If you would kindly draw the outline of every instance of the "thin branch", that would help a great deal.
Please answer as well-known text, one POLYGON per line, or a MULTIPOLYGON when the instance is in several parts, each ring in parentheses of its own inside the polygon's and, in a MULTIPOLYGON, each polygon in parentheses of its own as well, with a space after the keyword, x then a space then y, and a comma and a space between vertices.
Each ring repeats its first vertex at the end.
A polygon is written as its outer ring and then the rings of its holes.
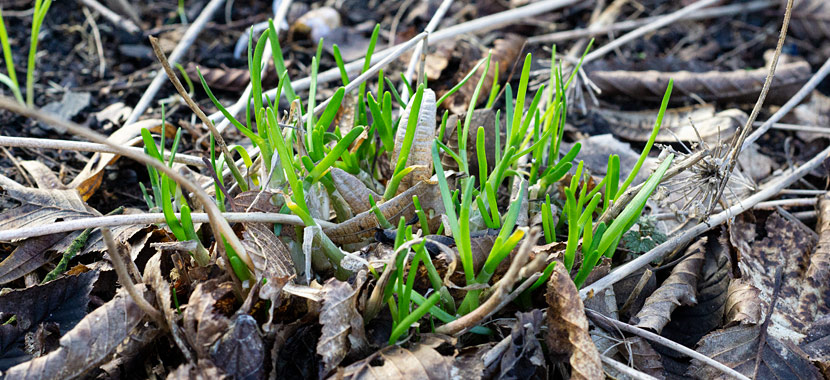
POLYGON ((130 20, 124 18, 111 10, 97 1, 95 0, 79 0, 85 5, 100 13, 103 17, 107 19, 115 26, 123 29, 130 34, 137 34, 141 32, 141 29, 134 23, 130 20))
POLYGON ((595 320, 599 320, 608 323, 621 330, 644 338, 669 348, 713 367, 732 377, 743 380, 749 380, 749 378, 717 361, 675 342, 661 336, 623 322, 609 318, 590 309, 585 309, 586 315, 595 320))
MULTIPOLYGON (((121 151, 108 145, 95 143, 68 140, 64 140, 40 138, 18 137, 0 136, 0 146, 11 147, 46 149, 93 152, 117 154, 121 151)), ((206 166, 200 157, 179 153, 174 156, 174 162, 200 167, 206 166)), ((143 154, 143 149, 135 147, 123 147, 139 154, 143 154)), ((165 157, 168 160, 172 153, 166 150, 165 157)))
POLYGON ((147 302, 147 300, 137 290, 129 274, 124 260, 121 255, 121 251, 113 238, 112 234, 108 228, 102 228, 102 234, 109 253, 110 258, 119 280, 122 286, 133 299, 139 308, 145 313, 159 326, 166 326, 165 320, 160 312, 147 302))
POLYGON ((720 201, 728 182, 737 163, 745 141, 752 126, 763 106, 766 97, 770 89, 775 73, 783 46, 786 38, 792 11, 793 0, 788 0, 786 6, 784 18, 780 32, 779 38, 770 67, 759 97, 748 119, 740 133, 732 144, 731 150, 729 154, 730 158, 725 171, 719 185, 718 190, 714 198, 715 201, 711 203, 705 215, 709 215, 713 212, 714 208, 720 201))
POLYGON ((656 378, 626 365, 604 355, 600 355, 601 362, 607 366, 613 368, 613 369, 622 373, 633 379, 642 380, 658 380, 656 378))
MULTIPOLYGON (((163 213, 150 213, 146 214, 136 214, 92 217, 58 222, 32 227, 25 227, 0 231, 0 241, 15 241, 21 239, 47 235, 56 233, 76 231, 88 228, 109 227, 127 225, 150 224, 160 224, 166 221, 163 213)), ((231 223, 242 223, 246 222, 257 223, 269 223, 304 226, 304 224, 300 218, 294 215, 271 213, 258 213, 230 212, 220 214, 224 219, 231 223)), ((194 223, 210 223, 209 213, 192 213, 191 216, 194 223)), ((330 228, 337 225, 328 221, 314 219, 322 228, 330 228)), ((180 214, 176 214, 176 218, 180 218, 180 214)))

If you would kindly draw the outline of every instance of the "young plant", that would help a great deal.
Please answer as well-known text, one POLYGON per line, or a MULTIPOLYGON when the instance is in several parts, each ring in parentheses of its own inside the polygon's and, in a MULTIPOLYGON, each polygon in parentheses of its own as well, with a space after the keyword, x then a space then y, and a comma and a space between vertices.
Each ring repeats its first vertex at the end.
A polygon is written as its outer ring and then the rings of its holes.
MULTIPOLYGON (((26 99, 25 104, 31 108, 34 104, 34 74, 36 63, 36 59, 38 40, 42 24, 52 3, 52 0, 35 0, 33 11, 33 18, 30 36, 30 46, 28 54, 26 77, 26 99)), ((0 74, 0 82, 10 88, 16 98, 20 103, 24 103, 17 77, 4 20, 2 16, 2 9, 0 9, 0 46, 2 46, 4 59, 6 63, 7 75, 0 74)))

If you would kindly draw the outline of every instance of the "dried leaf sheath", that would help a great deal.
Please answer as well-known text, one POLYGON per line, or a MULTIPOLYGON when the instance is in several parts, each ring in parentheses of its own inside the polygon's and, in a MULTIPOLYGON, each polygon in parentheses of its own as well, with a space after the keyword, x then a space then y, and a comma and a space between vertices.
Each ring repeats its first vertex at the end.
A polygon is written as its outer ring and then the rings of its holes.
MULTIPOLYGON (((423 95, 418 118, 410 152, 405 167, 418 166, 401 180, 396 195, 414 186, 419 182, 430 179, 432 171, 431 149, 435 135, 436 105, 435 93, 429 89, 425 89, 423 95)), ((404 141, 409 115, 413 105, 412 101, 407 106, 400 120, 395 139, 395 147, 391 163, 397 163, 404 141)))

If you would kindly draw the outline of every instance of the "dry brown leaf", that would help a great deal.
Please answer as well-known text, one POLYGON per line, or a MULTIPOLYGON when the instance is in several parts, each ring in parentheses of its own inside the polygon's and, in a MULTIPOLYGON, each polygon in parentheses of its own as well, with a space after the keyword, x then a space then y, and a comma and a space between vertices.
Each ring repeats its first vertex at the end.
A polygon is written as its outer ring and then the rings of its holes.
POLYGON ((73 328, 86 314, 89 301, 89 294, 98 276, 98 271, 91 271, 74 276, 65 276, 41 285, 37 285, 23 289, 11 290, 0 296, 0 319, 7 321, 14 315, 15 322, 0 325, 0 371, 4 371, 10 367, 32 358, 21 350, 23 345, 23 337, 26 333, 39 328, 44 323, 54 323, 58 328, 57 337, 73 328))
POLYGON ((810 331, 800 346, 811 360, 822 370, 826 378, 830 371, 830 317, 825 317, 815 322, 811 327, 810 331))
MULTIPOLYGON (((787 342, 779 340, 772 336, 766 335, 763 346, 761 346, 761 325, 738 325, 714 332, 704 336, 698 344, 697 351, 726 365, 751 378, 764 379, 822 379, 821 374, 797 347, 787 342), (753 376, 757 365, 757 377, 753 376), (761 362, 756 364, 759 357, 761 362)), ((691 377, 699 379, 725 379, 730 378, 722 372, 693 358, 687 373, 691 377)))
POLYGON ((365 184, 357 177, 339 168, 332 167, 331 171, 332 181, 335 187, 349 206, 354 214, 358 214, 371 209, 370 196, 377 202, 383 197, 367 188, 365 184))
POLYGON ((223 380, 230 378, 221 369, 217 367, 209 360, 200 360, 196 363, 185 362, 177 368, 169 373, 166 378, 168 380, 223 380))
POLYGON ((819 240, 815 250, 810 257, 810 262, 804 277, 803 287, 798 297, 797 318, 808 324, 812 322, 816 316, 827 315, 830 310, 830 277, 830 195, 826 192, 824 196, 819 197, 817 209, 819 216, 817 228, 819 232, 819 240))
MULTIPOLYGON (((200 71, 209 88, 214 91, 221 90, 236 92, 242 92, 250 82, 250 72, 246 67, 245 69, 224 67, 200 67, 191 61, 187 66, 185 71, 189 79, 199 87, 200 79, 196 68, 200 71)), ((269 65, 261 79, 266 80, 276 74, 273 64, 269 61, 269 65)))
POLYGON ((10 198, 20 202, 20 206, 7 210, 0 215, 0 229, 11 229, 46 225, 61 220, 65 221, 87 217, 94 216, 88 209, 76 190, 39 189, 29 188, 5 187, 4 189, 10 198))
MULTIPOLYGON (((418 183, 429 179, 432 172, 432 166, 431 149, 436 130, 435 123, 437 110, 435 93, 430 89, 424 89, 417 121, 415 128, 414 135, 406 162, 405 167, 416 167, 401 180, 395 195, 400 194, 418 183)), ((395 139, 394 150, 392 156, 391 165, 396 165, 404 143, 409 118, 414 102, 414 96, 401 116, 395 139)))
POLYGON ((627 349, 632 361, 633 367, 645 373, 657 378, 664 378, 664 369, 661 357, 649 343, 643 338, 635 336, 636 337, 627 338, 624 347, 627 349))
POLYGON ((199 283, 191 294, 187 306, 184 310, 183 317, 183 325, 185 336, 199 358, 210 358, 210 348, 222 335, 229 328, 230 320, 223 311, 218 307, 220 302, 233 303, 235 299, 231 283, 221 283, 215 279, 199 283))
MULTIPOLYGON (((795 119, 795 124, 821 127, 830 125, 830 98, 817 90, 812 92, 808 100, 799 105, 793 109, 792 114, 795 119)), ((819 138, 826 137, 828 134, 823 134, 800 131, 796 133, 798 137, 808 142, 819 138)))
POLYGON ((38 161, 27 160, 20 162, 20 166, 24 168, 35 182, 38 188, 43 189, 66 189, 66 188, 52 170, 42 163, 38 161))
MULTIPOLYGON (((714 105, 710 104, 704 104, 666 110, 659 132, 655 141, 674 144, 677 140, 699 142, 699 137, 708 142, 727 141, 734 133, 736 129, 746 123, 747 115, 743 111, 736 109, 731 109, 716 113, 714 105)), ((607 109, 598 109, 593 112, 607 123, 612 133, 627 140, 645 142, 649 140, 658 112, 657 110, 641 111, 622 111, 607 109)))
POLYGON ((443 380, 451 377, 453 363, 452 358, 444 357, 433 348, 425 344, 415 344, 408 350, 398 345, 387 346, 364 359, 341 369, 328 379, 358 379, 365 380, 416 379, 443 380))
MULTIPOLYGON (((826 41, 830 36, 830 4, 824 0, 794 0, 792 12, 792 20, 789 28, 792 34, 800 38, 810 39, 817 41, 826 41)), ((786 5, 786 0, 781 2, 786 5)))
POLYGON ((548 333, 545 340, 550 351, 562 355, 570 355, 570 362, 572 369, 571 379, 598 379, 603 377, 602 366, 598 352, 588 332, 588 321, 585 315, 583 303, 573 282, 562 265, 555 265, 550 279, 547 285, 546 299, 548 304, 547 317, 548 333))
MULTIPOLYGON (((4 375, 9 379, 62 379, 79 377, 108 358, 143 318, 144 314, 130 296, 122 289, 116 294, 115 298, 101 306, 88 315, 60 339, 60 347, 46 355, 18 365, 8 370, 4 375)), ((147 297, 149 292, 144 285, 140 284, 136 286, 140 294, 147 297)))
POLYGON ((761 322, 762 314, 762 304, 759 297, 759 290, 742 280, 738 279, 734 279, 730 281, 724 314, 725 326, 732 326, 738 324, 746 324, 753 325, 761 322))
POLYGON ((543 314, 539 308, 530 312, 517 314, 517 319, 512 328, 508 347, 501 357, 499 378, 506 379, 541 378, 547 373, 547 366, 542 348, 537 337, 544 319, 543 314))
POLYGON ((62 234, 52 234, 24 240, 14 251, 0 263, 0 284, 5 284, 22 277, 40 267, 53 258, 51 252, 46 252, 66 235, 62 234))
POLYGON ((242 242, 246 249, 251 255, 251 260, 253 261, 256 280, 265 278, 269 283, 278 279, 284 279, 294 277, 296 273, 289 251, 282 242, 276 236, 268 224, 262 223, 245 223, 245 229, 242 234, 242 242))
POLYGON ((349 283, 339 281, 335 279, 331 279, 325 283, 323 288, 324 294, 322 308, 320 312, 319 320, 322 327, 322 334, 317 345, 317 352, 322 358, 324 365, 320 372, 321 377, 326 375, 338 365, 351 350, 360 351, 368 347, 363 326, 363 318, 356 310, 356 300, 357 291, 353 289, 349 283))
POLYGON ((643 307, 632 319, 636 326, 653 331, 659 334, 671 319, 671 313, 680 305, 690 306, 697 304, 697 285, 701 267, 705 259, 706 243, 708 239, 702 238, 690 246, 684 254, 688 256, 674 267, 671 274, 655 292, 647 298, 643 307))
MULTIPOLYGON (((589 74, 592 80, 600 89, 603 96, 623 95, 646 101, 660 101, 665 93, 666 85, 670 79, 675 80, 671 100, 675 102, 696 99, 721 102, 755 102, 769 72, 766 68, 752 70, 695 72, 683 71, 676 72, 642 71, 595 71, 589 74)), ((805 62, 798 62, 778 65, 767 100, 771 104, 782 104, 791 98, 812 75, 810 65, 805 62)))
POLYGON ((228 329, 211 349, 210 353, 214 363, 231 377, 242 379, 264 379, 266 374, 265 369, 265 349, 257 322, 252 316, 239 312, 233 319, 228 329))

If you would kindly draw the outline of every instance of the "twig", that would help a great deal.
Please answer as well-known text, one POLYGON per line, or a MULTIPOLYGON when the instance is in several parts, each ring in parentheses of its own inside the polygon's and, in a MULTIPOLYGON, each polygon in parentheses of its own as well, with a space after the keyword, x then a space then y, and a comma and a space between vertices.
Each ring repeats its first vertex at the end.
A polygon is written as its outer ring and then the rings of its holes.
MULTIPOLYGON (((639 19, 622 21, 596 29, 584 28, 586 29, 576 29, 546 34, 532 37, 527 40, 527 44, 548 43, 562 42, 585 37, 594 37, 608 34, 613 32, 629 30, 658 21, 662 16, 654 16, 639 19)), ((739 14, 745 14, 769 8, 780 4, 776 1, 770 0, 760 0, 746 3, 734 4, 702 10, 682 17, 677 21, 687 21, 708 19, 739 14)))
MULTIPOLYGON (((163 213, 150 213, 146 214, 137 214, 95 217, 76 219, 32 227, 25 227, 0 231, 0 241, 9 241, 32 237, 48 235, 54 233, 75 231, 90 228, 145 224, 157 224, 166 222, 163 213)), ((273 213, 243 212, 230 212, 220 214, 224 219, 231 223, 249 222, 254 223, 272 223, 290 225, 305 226, 300 218, 294 215, 273 213)), ((192 213, 191 215, 194 223, 209 223, 210 219, 208 213, 192 213)), ((316 223, 325 228, 330 228, 337 225, 323 220, 315 219, 316 223)), ((175 215, 180 219, 180 214, 175 215)))
MULTIPOLYGON (((221 6, 224 0, 211 0, 204 8, 200 15, 192 22, 184 34, 182 38, 168 58, 171 63, 177 63, 181 58, 214 14, 221 6)), ((124 125, 129 125, 134 123, 146 110, 164 82, 165 73, 159 71, 135 106, 124 125)))
MULTIPOLYGON (((231 171, 238 180, 243 178, 231 155, 223 138, 212 122, 192 99, 179 80, 161 49, 158 43, 158 39, 150 35, 149 38, 155 54, 162 65, 167 75, 179 94, 190 108, 209 129, 214 136, 216 143, 219 147, 231 171)), ((248 189, 241 182, 239 185, 244 190, 248 189)))
POLYGON ((713 212, 714 208, 719 202, 735 167, 749 132, 752 128, 754 122, 760 112, 770 88, 786 37, 792 10, 793 0, 787 0, 785 13, 778 41, 768 73, 758 99, 749 117, 739 135, 733 141, 731 149, 729 153, 730 158, 722 177, 716 194, 705 215, 708 216, 713 212))
POLYGON ((104 55, 100 32, 97 23, 92 15, 89 11, 87 7, 82 7, 82 10, 92 29, 93 35, 95 41, 96 49, 99 61, 99 74, 100 78, 104 77, 106 69, 106 63, 104 55))
POLYGON ((133 299, 137 306, 145 313, 159 326, 166 326, 165 320, 160 312, 147 302, 143 295, 138 292, 130 277, 124 260, 121 256, 121 252, 118 246, 114 240, 110 231, 108 228, 102 228, 102 234, 109 253, 110 258, 119 280, 122 286, 133 299))
MULTIPOLYGON (((792 124, 784 123, 772 123, 771 127, 772 129, 785 130, 804 132, 824 134, 830 134, 830 128, 826 127, 805 125, 792 124)), ((766 123, 755 122, 754 125, 763 127, 766 123)))
POLYGON ((691 14, 702 8, 715 4, 722 0, 700 0, 689 5, 675 12, 659 17, 659 19, 644 25, 614 40, 585 56, 584 63, 587 63, 601 57, 619 47, 650 32, 658 29, 675 22, 683 18, 687 15, 691 14))
POLYGON ((815 89, 830 73, 830 59, 829 57, 820 68, 801 89, 760 127, 747 137, 743 144, 745 148, 757 140, 768 130, 785 116, 815 89))
MULTIPOLYGON (((433 15, 426 27, 424 28, 424 32, 433 33, 440 23, 446 13, 453 2, 453 0, 444 0, 433 15)), ((415 71, 415 67, 419 60, 422 53, 427 53, 422 51, 423 49, 422 45, 418 45, 414 49, 406 70, 405 73, 405 77, 410 81, 415 71)), ((403 83, 399 92, 404 103, 407 103, 410 95, 408 91, 408 87, 403 83)))
MULTIPOLYGON (((244 262, 252 268, 252 262, 244 247, 226 220, 222 216, 220 211, 208 194, 198 185, 189 180, 177 171, 169 167, 162 162, 145 154, 140 154, 111 142, 104 136, 76 123, 60 119, 40 110, 27 107, 8 97, 0 96, 0 108, 49 124, 62 127, 71 133, 94 142, 105 144, 117 150, 120 155, 127 157, 146 165, 152 166, 172 179, 194 195, 205 208, 209 217, 215 239, 221 242, 223 236, 244 262)), ((239 281, 232 272, 229 264, 226 269, 234 280, 239 281)), ((229 263, 227 256, 223 258, 229 263)))
MULTIPOLYGON (((35 148, 42 149, 51 149, 92 152, 119 154, 120 150, 113 148, 110 145, 78 141, 38 138, 18 137, 0 136, 0 146, 7 147, 35 148)), ((200 157, 179 153, 174 156, 174 162, 200 167, 205 166, 200 157)), ((143 149, 135 147, 121 147, 133 151, 137 154, 143 154, 143 149)), ((172 153, 165 150, 165 158, 168 160, 172 153)))
POLYGON ((810 206, 816 206, 817 198, 796 198, 794 199, 786 199, 769 201, 761 202, 754 206, 753 209, 774 209, 778 207, 787 207, 810 206))
POLYGON ((638 270, 640 268, 653 261, 659 260, 678 247, 687 244, 702 233, 711 229, 723 223, 727 220, 751 208, 760 202, 774 196, 781 190, 789 186, 823 163, 830 155, 830 148, 827 148, 800 167, 785 174, 780 175, 778 180, 770 184, 757 193, 742 200, 728 209, 717 214, 687 230, 681 234, 661 244, 650 251, 621 266, 596 282, 580 290, 580 297, 585 298, 610 286, 638 270))
POLYGON ((604 355, 600 355, 600 358, 603 363, 609 367, 624 374, 633 379, 642 380, 658 380, 656 378, 626 365, 604 355))
POLYGON ((131 34, 137 34, 141 32, 141 30, 133 21, 124 18, 111 10, 97 1, 95 0, 80 0, 81 3, 93 9, 101 14, 105 18, 109 20, 113 25, 122 29, 131 34))
POLYGON ((675 342, 661 336, 623 322, 609 318, 586 307, 585 312, 591 319, 598 320, 608 323, 621 330, 644 338, 669 348, 713 367, 732 377, 743 380, 749 380, 749 378, 717 361, 675 342))

